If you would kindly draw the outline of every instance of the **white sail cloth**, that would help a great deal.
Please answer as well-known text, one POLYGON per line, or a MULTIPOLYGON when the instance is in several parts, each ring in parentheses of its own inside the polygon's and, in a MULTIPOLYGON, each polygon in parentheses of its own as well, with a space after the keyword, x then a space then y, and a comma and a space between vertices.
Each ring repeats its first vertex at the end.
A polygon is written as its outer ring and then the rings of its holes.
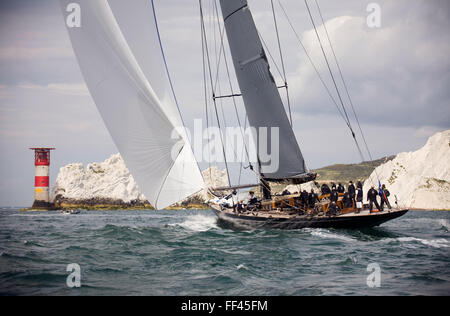
POLYGON ((169 206, 201 190, 204 186, 202 177, 185 133, 180 129, 174 127, 182 127, 181 117, 171 96, 168 78, 164 65, 151 3, 147 0, 124 1, 120 0, 78 0, 80 25, 71 25, 68 21, 74 13, 71 0, 60 0, 70 38, 81 70, 92 97, 106 125, 128 168, 142 191, 152 205, 159 209, 169 206))

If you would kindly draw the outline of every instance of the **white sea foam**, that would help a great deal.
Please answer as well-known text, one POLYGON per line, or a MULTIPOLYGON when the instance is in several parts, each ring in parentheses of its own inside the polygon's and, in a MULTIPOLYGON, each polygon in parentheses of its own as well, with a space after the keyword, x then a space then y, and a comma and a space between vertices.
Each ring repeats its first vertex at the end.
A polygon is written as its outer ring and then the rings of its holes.
POLYGON ((18 217, 44 217, 44 215, 47 218, 58 216, 62 215, 60 214, 62 213, 53 213, 55 212, 50 213, 41 211, 42 212, 33 211, 33 213, 28 213, 31 211, 27 211, 23 213, 11 214, 7 216, 18 217))
POLYGON ((439 239, 429 240, 420 238, 412 237, 400 237, 395 240, 406 243, 409 242, 419 242, 425 245, 430 246, 436 248, 446 248, 450 247, 448 240, 444 239, 439 239))
POLYGON ((168 225, 173 226, 179 226, 189 230, 201 232, 203 231, 207 231, 214 228, 217 228, 216 218, 211 216, 199 215, 193 215, 188 217, 187 217, 185 221, 181 223, 171 224, 168 225))
POLYGON ((240 264, 235 268, 238 270, 244 269, 247 270, 249 269, 243 264, 240 264))
POLYGON ((450 226, 447 220, 445 219, 441 219, 440 218, 439 223, 441 226, 442 227, 443 227, 448 231, 450 230, 450 226))
POLYGON ((327 230, 319 229, 311 229, 310 232, 312 236, 314 236, 327 239, 338 239, 344 241, 352 241, 355 239, 350 238, 350 237, 337 234, 331 232, 327 230))
POLYGON ((228 254, 237 255, 247 256, 252 254, 252 253, 247 251, 241 250, 229 250, 221 248, 220 251, 221 251, 228 254))

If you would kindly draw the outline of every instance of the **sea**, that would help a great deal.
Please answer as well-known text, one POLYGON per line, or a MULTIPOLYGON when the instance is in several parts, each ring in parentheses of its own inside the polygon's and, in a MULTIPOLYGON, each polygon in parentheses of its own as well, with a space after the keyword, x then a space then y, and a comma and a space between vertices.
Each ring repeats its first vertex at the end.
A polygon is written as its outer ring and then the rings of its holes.
POLYGON ((56 211, 40 212, 26 212, 11 208, 0 209, 0 295, 87 295, 238 296, 358 295, 450 295, 450 211, 410 211, 406 215, 375 228, 365 229, 304 229, 288 231, 278 230, 233 230, 221 224, 211 210, 151 211, 84 211, 76 215, 66 215, 56 211))

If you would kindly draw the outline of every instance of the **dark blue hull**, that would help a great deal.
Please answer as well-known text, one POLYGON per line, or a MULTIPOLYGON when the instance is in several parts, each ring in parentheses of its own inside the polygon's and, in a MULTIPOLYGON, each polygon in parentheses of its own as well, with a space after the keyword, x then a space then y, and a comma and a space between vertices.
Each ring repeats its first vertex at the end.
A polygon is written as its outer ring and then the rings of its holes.
POLYGON ((397 210, 368 214, 349 214, 329 217, 327 216, 318 217, 294 216, 279 218, 269 218, 262 216, 258 216, 239 214, 223 211, 212 205, 214 211, 221 221, 237 228, 248 228, 252 229, 256 228, 269 229, 290 229, 313 228, 365 228, 378 226, 388 221, 399 217, 407 213, 408 209, 402 210, 397 210))

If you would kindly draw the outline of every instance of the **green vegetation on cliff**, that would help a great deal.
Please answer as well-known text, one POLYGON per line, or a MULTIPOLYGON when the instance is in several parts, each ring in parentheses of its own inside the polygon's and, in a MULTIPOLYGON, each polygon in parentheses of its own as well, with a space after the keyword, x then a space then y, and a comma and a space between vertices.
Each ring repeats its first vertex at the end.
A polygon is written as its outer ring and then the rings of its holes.
POLYGON ((346 183, 351 180, 354 181, 362 181, 366 180, 376 167, 386 162, 395 158, 395 156, 390 156, 371 161, 364 162, 357 164, 336 164, 313 170, 311 171, 318 174, 317 179, 318 182, 330 182, 330 181, 346 183))

